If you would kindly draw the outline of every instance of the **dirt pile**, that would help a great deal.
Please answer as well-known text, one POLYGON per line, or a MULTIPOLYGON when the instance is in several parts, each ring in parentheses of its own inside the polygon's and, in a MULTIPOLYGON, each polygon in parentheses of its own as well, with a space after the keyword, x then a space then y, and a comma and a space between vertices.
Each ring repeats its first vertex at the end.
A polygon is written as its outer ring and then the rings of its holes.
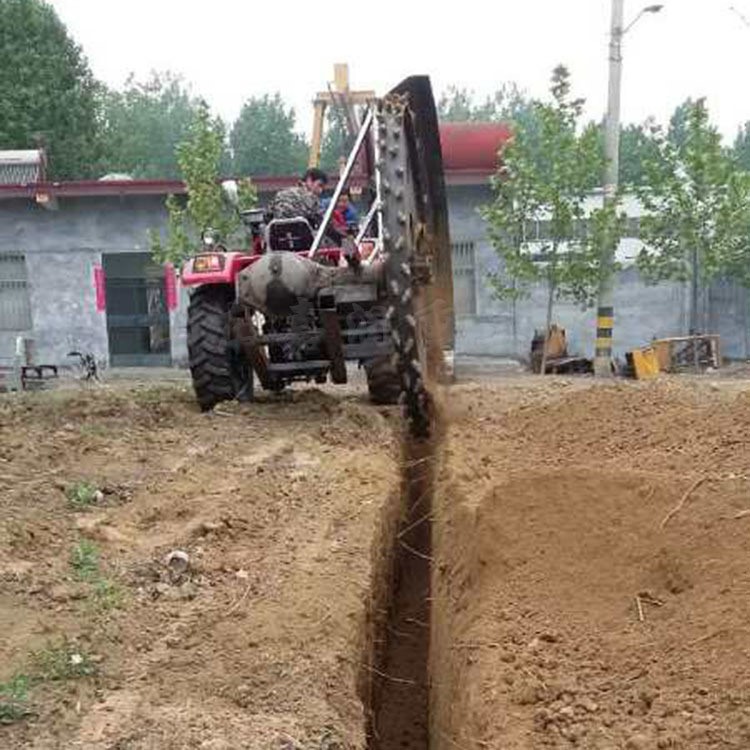
POLYGON ((437 503, 433 651, 442 657, 434 662, 433 740, 438 748, 496 747, 511 750, 576 747, 596 749, 750 748, 750 661, 747 657, 750 610, 748 555, 750 432, 750 391, 670 381, 649 385, 580 388, 557 381, 558 385, 498 389, 473 386, 460 389, 448 441, 450 457, 437 503))

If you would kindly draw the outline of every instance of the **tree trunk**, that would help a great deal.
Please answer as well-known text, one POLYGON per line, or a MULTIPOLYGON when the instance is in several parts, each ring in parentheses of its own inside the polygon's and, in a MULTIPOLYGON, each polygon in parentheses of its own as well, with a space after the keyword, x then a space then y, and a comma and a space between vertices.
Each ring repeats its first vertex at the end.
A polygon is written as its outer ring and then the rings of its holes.
POLYGON ((515 293, 517 288, 517 281, 514 277, 513 282, 513 290, 514 292, 512 300, 512 326, 513 346, 514 356, 518 357, 520 353, 519 349, 518 334, 517 307, 517 297, 515 293))
MULTIPOLYGON (((691 253, 691 295, 690 318, 690 335, 695 337, 698 333, 698 318, 699 288, 699 257, 697 244, 694 244, 691 253)), ((693 359, 695 372, 699 373, 699 356, 697 342, 695 338, 693 338, 692 344, 693 348, 693 359)))
POLYGON ((548 293, 546 319, 542 354, 541 367, 540 371, 542 375, 546 375, 546 369, 548 354, 548 347, 550 331, 552 320, 555 287, 553 279, 549 279, 548 284, 548 293))

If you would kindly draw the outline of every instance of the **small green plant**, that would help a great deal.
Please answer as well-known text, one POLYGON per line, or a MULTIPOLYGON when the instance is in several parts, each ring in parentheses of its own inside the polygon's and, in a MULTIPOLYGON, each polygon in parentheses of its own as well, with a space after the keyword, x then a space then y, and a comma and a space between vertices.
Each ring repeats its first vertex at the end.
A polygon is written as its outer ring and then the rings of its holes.
POLYGON ((122 607, 124 600, 124 591, 119 585, 107 579, 100 579, 94 584, 93 599, 93 603, 96 610, 105 612, 122 607))
POLYGON ((79 645, 64 638, 59 644, 50 644, 43 650, 32 653, 32 659, 35 669, 34 678, 39 681, 60 681, 90 676, 96 672, 96 667, 91 659, 79 645))
POLYGON ((26 675, 18 674, 12 677, 6 682, 0 684, 0 725, 6 725, 20 721, 30 713, 28 705, 29 695, 29 679, 26 675))
POLYGON ((93 437, 98 437, 103 438, 108 437, 112 434, 112 430, 110 427, 96 423, 92 423, 90 424, 85 424, 80 427, 80 431, 81 435, 93 437))
POLYGON ((70 504, 73 508, 79 509, 86 508, 96 503, 99 490, 92 484, 85 481, 80 481, 68 487, 65 494, 70 504))
POLYGON ((125 596, 123 589, 116 583, 104 577, 101 571, 99 550, 94 543, 86 539, 82 539, 73 547, 70 558, 70 565, 76 580, 90 584, 89 595, 89 603, 96 614, 120 608, 123 604, 125 596))
POLYGON ((71 555, 70 564, 73 569, 76 578, 80 581, 92 581, 98 578, 99 572, 99 553, 95 544, 88 539, 82 539, 73 548, 71 555))

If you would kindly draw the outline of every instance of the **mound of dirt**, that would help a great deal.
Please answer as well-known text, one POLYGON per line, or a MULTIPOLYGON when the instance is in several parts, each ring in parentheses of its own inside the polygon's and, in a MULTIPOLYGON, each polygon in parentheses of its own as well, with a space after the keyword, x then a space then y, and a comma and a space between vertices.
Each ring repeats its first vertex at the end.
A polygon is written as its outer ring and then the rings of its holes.
POLYGON ((750 661, 748 655, 750 604, 748 465, 750 461, 750 390, 668 381, 654 384, 589 387, 566 384, 506 388, 471 386, 459 390, 448 442, 450 456, 436 503, 432 649, 434 696, 431 731, 436 748, 557 748, 626 749, 750 747, 750 661))

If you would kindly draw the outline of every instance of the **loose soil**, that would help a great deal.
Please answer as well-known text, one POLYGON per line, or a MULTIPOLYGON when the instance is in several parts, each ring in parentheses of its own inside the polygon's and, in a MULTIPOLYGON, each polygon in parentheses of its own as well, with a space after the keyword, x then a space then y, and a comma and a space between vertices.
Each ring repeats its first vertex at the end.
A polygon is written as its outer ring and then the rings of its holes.
POLYGON ((117 750, 275 748, 290 750, 433 748, 440 750, 570 748, 602 750, 750 748, 750 484, 750 382, 691 379, 599 386, 592 381, 526 377, 455 385, 447 398, 445 440, 403 455, 397 410, 369 405, 360 391, 305 389, 247 406, 224 404, 212 415, 200 415, 185 384, 105 387, 0 397, 0 684, 18 674, 32 677, 25 718, 0 728, 0 748, 117 750), (92 674, 55 680, 39 678, 39 654, 60 653, 61 645, 92 674), (86 578, 70 562, 82 540, 96 546, 99 572, 86 578), (83 479, 102 491, 90 507, 73 507, 64 492, 83 479), (175 549, 188 553, 188 570, 164 562, 175 549))
POLYGON ((257 403, 248 408, 227 403, 212 414, 200 414, 186 386, 132 388, 120 385, 84 391, 42 393, 0 400, 0 683, 15 674, 34 675, 33 653, 72 643, 71 651, 92 657, 97 674, 83 679, 32 684, 28 719, 0 729, 2 748, 70 748, 134 750, 173 748, 309 748, 364 747, 366 716, 360 696, 367 688, 368 621, 372 619, 371 578, 380 547, 381 515, 389 497, 398 496, 398 454, 394 439, 395 410, 371 407, 361 395, 328 395, 316 390, 301 390, 290 397, 257 403), (122 593, 115 606, 101 606, 93 583, 78 581, 69 559, 80 539, 91 540, 99 551, 101 574, 122 593), (104 491, 100 501, 82 510, 72 508, 64 491, 82 479, 104 491), (189 554, 190 570, 175 577, 163 560, 174 549, 189 554))
POLYGON ((509 383, 504 388, 466 387, 456 401, 448 441, 449 457, 436 503, 433 644, 433 746, 439 748, 587 748, 599 750, 669 748, 750 748, 750 483, 750 389, 749 385, 669 380, 652 384, 585 388, 558 379, 535 391, 509 383))

